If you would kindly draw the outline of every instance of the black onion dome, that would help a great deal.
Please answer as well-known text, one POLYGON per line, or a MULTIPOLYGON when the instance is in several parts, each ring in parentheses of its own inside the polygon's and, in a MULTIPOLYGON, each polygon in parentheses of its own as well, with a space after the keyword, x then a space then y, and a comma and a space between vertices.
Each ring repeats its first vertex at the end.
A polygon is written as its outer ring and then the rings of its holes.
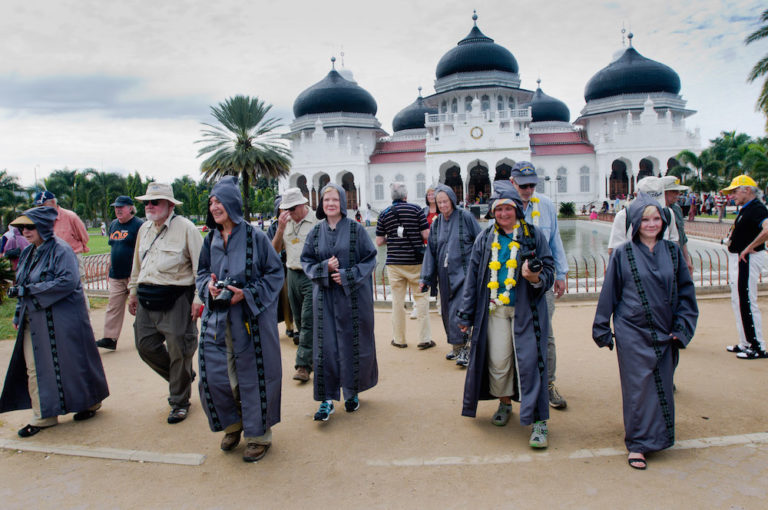
POLYGON ((353 82, 347 80, 335 70, 331 70, 325 78, 303 91, 294 102, 293 109, 296 118, 309 114, 333 113, 338 112, 361 113, 375 115, 377 111, 377 104, 372 95, 364 89, 353 82))
MULTIPOLYGON (((517 61, 510 51, 494 42, 494 40, 484 35, 475 24, 469 34, 443 56, 438 63, 435 77, 439 79, 452 74, 459 73, 499 70, 516 74, 519 70, 517 61)), ((473 20, 478 19, 475 14, 473 20)))
POLYGON ((425 127, 425 114, 438 114, 438 108, 431 108, 425 105, 423 99, 420 95, 414 102, 399 112, 393 119, 393 132, 411 129, 419 129, 425 127))
POLYGON ((530 104, 532 111, 532 122, 557 121, 570 122, 570 112, 565 103, 557 99, 546 94, 538 87, 534 94, 530 104))
POLYGON ((678 94, 681 88, 681 82, 676 72, 668 66, 645 57, 630 46, 619 58, 598 72, 590 79, 585 88, 585 100, 587 101, 624 94, 660 92, 668 92, 674 94, 678 94))

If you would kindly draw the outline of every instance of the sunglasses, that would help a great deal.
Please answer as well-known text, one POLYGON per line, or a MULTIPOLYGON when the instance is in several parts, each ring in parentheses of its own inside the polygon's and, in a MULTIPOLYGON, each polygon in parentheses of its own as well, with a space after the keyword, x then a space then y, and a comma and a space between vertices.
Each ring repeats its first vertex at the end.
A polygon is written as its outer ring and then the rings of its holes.
POLYGON ((298 206, 294 206, 287 209, 290 212, 294 212, 298 206))
POLYGON ((522 189, 532 189, 536 187, 536 184, 525 184, 521 185, 517 185, 522 189))
POLYGON ((24 225, 20 225, 17 227, 20 231, 27 230, 36 230, 36 225, 32 224, 30 225, 26 224, 24 225))
POLYGON ((147 200, 143 202, 145 206, 148 205, 156 206, 160 204, 161 199, 154 199, 150 200, 147 200))

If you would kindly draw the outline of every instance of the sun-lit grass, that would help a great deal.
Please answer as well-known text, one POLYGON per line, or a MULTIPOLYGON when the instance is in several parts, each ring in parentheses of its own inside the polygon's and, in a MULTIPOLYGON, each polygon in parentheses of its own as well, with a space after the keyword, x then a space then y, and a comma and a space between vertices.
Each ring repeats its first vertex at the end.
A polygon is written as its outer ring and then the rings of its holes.
MULTIPOLYGON (((16 337, 16 331, 12 323, 16 304, 16 299, 5 298, 0 306, 0 341, 4 340, 15 339, 16 337)), ((90 300, 92 310, 97 310, 106 307, 108 300, 107 298, 95 297, 91 297, 90 300)))

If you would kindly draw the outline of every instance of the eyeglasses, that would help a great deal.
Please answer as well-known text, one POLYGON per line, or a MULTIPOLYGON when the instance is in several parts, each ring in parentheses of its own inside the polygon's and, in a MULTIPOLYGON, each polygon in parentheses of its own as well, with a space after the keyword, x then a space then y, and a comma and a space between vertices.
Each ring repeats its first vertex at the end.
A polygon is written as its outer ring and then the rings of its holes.
POLYGON ((295 210, 298 206, 294 206, 287 209, 290 212, 294 212, 295 210))
POLYGON ((36 225, 32 224, 22 224, 24 225, 20 225, 17 227, 20 231, 27 230, 36 230, 36 225))
POLYGON ((158 206, 161 200, 161 199, 154 199, 150 200, 145 200, 144 203, 145 207, 147 205, 158 206))
POLYGON ((524 189, 532 189, 536 187, 536 184, 518 184, 519 188, 524 189))

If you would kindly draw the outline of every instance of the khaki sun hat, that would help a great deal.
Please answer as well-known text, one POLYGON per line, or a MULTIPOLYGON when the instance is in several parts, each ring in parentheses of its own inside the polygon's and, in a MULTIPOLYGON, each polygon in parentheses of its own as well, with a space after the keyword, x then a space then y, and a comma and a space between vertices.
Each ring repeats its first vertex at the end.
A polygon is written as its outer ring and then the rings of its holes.
POLYGON ((144 201, 160 199, 164 199, 169 201, 176 205, 182 204, 182 202, 175 199, 171 185, 163 183, 152 182, 148 186, 145 195, 135 197, 137 200, 144 201))
POLYGON ((286 189, 282 196, 282 200, 279 206, 280 210, 286 210, 298 205, 300 205, 308 203, 307 198, 303 196, 300 189, 296 187, 286 189))
POLYGON ((26 215, 22 215, 14 219, 10 224, 10 226, 19 227, 17 226, 24 225, 34 225, 34 221, 27 216, 26 215))

